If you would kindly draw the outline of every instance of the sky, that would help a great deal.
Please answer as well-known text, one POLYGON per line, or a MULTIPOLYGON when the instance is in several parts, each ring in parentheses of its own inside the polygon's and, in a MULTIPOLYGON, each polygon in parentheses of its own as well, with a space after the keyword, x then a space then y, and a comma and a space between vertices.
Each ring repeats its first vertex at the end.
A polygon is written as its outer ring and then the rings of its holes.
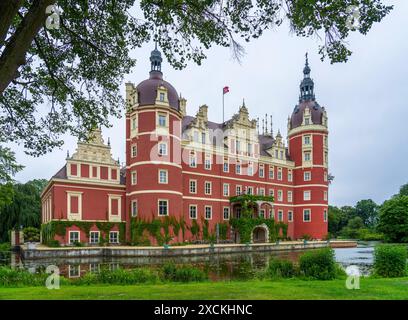
MULTIPOLYGON (((316 100, 328 111, 329 131, 329 171, 335 177, 330 189, 328 202, 332 205, 353 205, 361 199, 371 199, 380 204, 398 191, 399 187, 408 182, 408 98, 408 1, 386 0, 385 4, 394 4, 396 8, 380 23, 374 25, 367 36, 354 32, 347 40, 353 54, 347 63, 330 64, 329 60, 321 61, 318 52, 319 38, 300 38, 290 34, 288 26, 268 31, 259 39, 245 44, 246 53, 240 64, 233 59, 229 48, 215 47, 206 52, 208 57, 199 67, 192 62, 183 70, 175 71, 165 60, 162 66, 164 76, 187 100, 187 114, 195 115, 200 105, 207 104, 209 121, 222 122, 222 88, 229 85, 230 91, 225 97, 225 119, 237 112, 244 98, 251 118, 262 118, 266 113, 273 116, 273 126, 275 134, 279 128, 285 139, 287 135, 287 120, 298 100, 300 82, 303 76, 305 53, 309 52, 309 61, 315 86, 316 100)), ((64 165, 67 150, 72 154, 76 148, 76 138, 66 135, 63 147, 41 157, 34 158, 25 154, 22 146, 12 145, 17 161, 26 167, 14 178, 20 182, 41 178, 49 179, 64 165)), ((132 72, 124 77, 122 92, 124 96, 124 83, 130 81, 136 84, 147 78, 150 68, 149 55, 154 46, 151 42, 131 53, 138 62, 132 72)), ((102 128, 105 141, 110 138, 113 157, 125 161, 125 127, 124 118, 111 120, 113 128, 102 128)))

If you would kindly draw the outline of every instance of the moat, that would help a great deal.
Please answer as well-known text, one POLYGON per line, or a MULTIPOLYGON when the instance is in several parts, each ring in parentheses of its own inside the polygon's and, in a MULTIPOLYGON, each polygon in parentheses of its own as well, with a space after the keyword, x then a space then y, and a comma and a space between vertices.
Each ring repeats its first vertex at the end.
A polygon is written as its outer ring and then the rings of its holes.
MULTIPOLYGON (((103 268, 108 268, 112 270, 118 268, 153 267, 159 267, 165 263, 171 261, 177 264, 184 264, 193 265, 204 269, 209 275, 210 279, 214 281, 236 279, 250 279, 256 272, 264 270, 268 265, 269 260, 273 258, 284 259, 288 259, 296 262, 300 255, 305 251, 299 250, 297 251, 270 251, 247 253, 217 254, 194 256, 166 257, 99 257, 77 258, 59 258, 23 261, 18 253, 0 253, 0 264, 26 268, 32 272, 37 272, 43 270, 49 265, 57 265, 60 269, 61 274, 67 277, 79 277, 89 271, 96 272, 103 268)), ((351 265, 358 265, 363 274, 369 274, 373 261, 374 242, 359 242, 357 247, 353 248, 339 248, 335 249, 336 261, 344 267, 351 265)))

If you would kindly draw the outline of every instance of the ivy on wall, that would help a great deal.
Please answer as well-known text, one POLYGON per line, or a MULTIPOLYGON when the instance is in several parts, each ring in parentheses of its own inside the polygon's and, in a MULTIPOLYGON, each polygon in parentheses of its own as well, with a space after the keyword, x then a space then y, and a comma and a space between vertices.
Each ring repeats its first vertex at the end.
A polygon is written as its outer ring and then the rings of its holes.
POLYGON ((151 245, 150 241, 150 237, 153 237, 157 242, 157 244, 161 245, 168 244, 172 240, 171 229, 174 235, 178 236, 181 229, 182 235, 182 239, 184 240, 185 233, 186 227, 186 223, 184 217, 182 217, 179 219, 173 216, 167 216, 162 218, 157 219, 153 218, 149 220, 140 218, 131 218, 130 231, 131 243, 135 245, 151 245))
POLYGON ((67 228, 75 226, 77 227, 87 235, 88 235, 92 227, 96 226, 101 233, 100 243, 104 243, 108 242, 109 232, 115 227, 113 226, 118 226, 119 231, 120 243, 125 243, 126 227, 126 222, 100 222, 78 221, 52 221, 45 224, 42 224, 41 227, 42 240, 45 244, 50 241, 54 239, 55 235, 61 236, 65 236, 67 228))
POLYGON ((243 194, 243 195, 230 197, 230 204, 237 203, 241 205, 241 218, 234 218, 230 219, 230 225, 239 232, 241 243, 247 243, 251 242, 251 236, 255 227, 265 224, 269 231, 269 241, 273 242, 281 238, 286 239, 287 237, 287 231, 288 225, 282 222, 276 223, 273 218, 268 219, 261 217, 253 217, 254 209, 257 205, 256 201, 274 202, 274 196, 267 196, 243 194))

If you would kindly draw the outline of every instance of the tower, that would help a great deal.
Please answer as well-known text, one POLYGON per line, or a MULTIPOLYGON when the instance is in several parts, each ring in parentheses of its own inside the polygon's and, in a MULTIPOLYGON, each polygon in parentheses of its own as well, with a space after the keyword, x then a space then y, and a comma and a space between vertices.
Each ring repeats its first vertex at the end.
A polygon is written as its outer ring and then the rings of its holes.
MULTIPOLYGON (((160 51, 156 47, 151 53, 150 60, 151 64, 150 77, 135 86, 130 83, 126 83, 126 100, 128 104, 126 118, 126 188, 129 217, 138 217, 149 220, 171 216, 178 218, 182 215, 182 172, 180 159, 181 155, 181 117, 179 96, 176 90, 171 84, 164 80, 161 68, 162 59, 160 51)), ((176 234, 174 241, 179 241, 176 234)))
POLYGON ((304 235, 308 235, 316 239, 322 239, 326 237, 328 225, 328 137, 327 114, 324 107, 321 107, 315 99, 314 82, 310 77, 311 69, 309 65, 307 54, 306 55, 306 62, 303 71, 303 78, 300 84, 300 91, 299 102, 295 107, 291 116, 288 120, 288 130, 289 152, 291 159, 295 162, 294 177, 294 182, 296 186, 294 190, 294 224, 295 222, 294 235, 295 238, 300 238, 304 235))

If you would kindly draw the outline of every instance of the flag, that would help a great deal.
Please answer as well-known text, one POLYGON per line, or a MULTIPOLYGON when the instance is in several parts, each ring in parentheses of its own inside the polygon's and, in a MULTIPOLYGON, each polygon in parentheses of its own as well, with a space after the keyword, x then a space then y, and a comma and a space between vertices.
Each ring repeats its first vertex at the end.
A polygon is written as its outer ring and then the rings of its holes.
POLYGON ((229 87, 227 86, 226 85, 223 89, 223 94, 225 94, 229 92, 229 87))

